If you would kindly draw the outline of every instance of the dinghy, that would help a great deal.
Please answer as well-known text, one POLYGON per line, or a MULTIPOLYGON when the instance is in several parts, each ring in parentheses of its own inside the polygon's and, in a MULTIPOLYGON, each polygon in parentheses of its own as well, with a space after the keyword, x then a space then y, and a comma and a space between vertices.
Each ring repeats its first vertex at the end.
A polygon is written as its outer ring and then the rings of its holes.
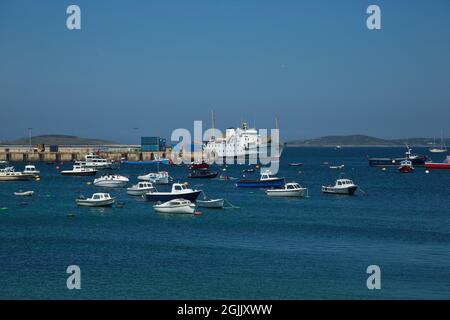
POLYGON ((18 192, 14 192, 14 195, 19 196, 32 196, 34 195, 34 191, 20 191, 18 192))
POLYGON ((209 199, 208 198, 201 200, 197 200, 196 202, 199 207, 212 208, 223 208, 224 206, 224 199, 209 199))

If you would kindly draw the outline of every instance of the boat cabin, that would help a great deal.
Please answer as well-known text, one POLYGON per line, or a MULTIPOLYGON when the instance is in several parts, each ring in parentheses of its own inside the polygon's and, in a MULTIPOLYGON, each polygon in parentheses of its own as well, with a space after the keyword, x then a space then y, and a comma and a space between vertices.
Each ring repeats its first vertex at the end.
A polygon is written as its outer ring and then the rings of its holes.
POLYGON ((152 183, 148 182, 139 182, 137 186, 138 190, 139 189, 154 188, 153 187, 152 183))
POLYGON ((284 190, 295 190, 302 189, 300 185, 297 183, 287 183, 284 188, 286 189, 284 190))
POLYGON ((172 191, 173 193, 178 192, 191 191, 188 184, 186 183, 174 183, 172 186, 172 191))
POLYGON ((169 205, 177 205, 175 206, 184 205, 190 205, 191 203, 191 201, 184 199, 176 199, 169 201, 169 205))
POLYGON ((338 179, 337 181, 336 179, 336 184, 334 185, 339 186, 341 186, 342 187, 354 185, 353 181, 348 179, 338 179))
POLYGON ((264 172, 261 175, 260 180, 267 180, 276 179, 276 177, 274 177, 272 173, 268 170, 264 172))
POLYGON ((93 195, 91 199, 94 200, 104 200, 111 199, 111 196, 107 193, 97 193, 93 194, 93 195))
POLYGON ((401 166, 407 166, 412 167, 412 161, 408 160, 405 160, 401 162, 401 166))
POLYGON ((26 165, 24 171, 25 172, 35 172, 37 171, 35 166, 33 165, 26 165))

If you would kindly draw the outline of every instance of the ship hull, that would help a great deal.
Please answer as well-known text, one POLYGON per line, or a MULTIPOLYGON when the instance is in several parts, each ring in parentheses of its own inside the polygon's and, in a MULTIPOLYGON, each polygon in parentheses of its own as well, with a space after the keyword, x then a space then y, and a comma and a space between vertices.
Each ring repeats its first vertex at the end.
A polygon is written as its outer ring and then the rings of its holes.
POLYGON ((425 166, 425 161, 426 163, 427 158, 423 156, 420 157, 411 159, 403 158, 370 158, 368 159, 369 163, 369 166, 379 167, 394 166, 398 166, 400 165, 402 161, 409 160, 411 161, 413 166, 425 166))
POLYGON ((165 202, 176 199, 180 199, 180 198, 194 202, 202 191, 198 190, 199 191, 195 191, 188 193, 148 193, 144 195, 146 201, 153 202, 159 202, 157 201, 165 202))
POLYGON ((450 170, 450 163, 425 163, 425 167, 428 169, 443 169, 450 170))

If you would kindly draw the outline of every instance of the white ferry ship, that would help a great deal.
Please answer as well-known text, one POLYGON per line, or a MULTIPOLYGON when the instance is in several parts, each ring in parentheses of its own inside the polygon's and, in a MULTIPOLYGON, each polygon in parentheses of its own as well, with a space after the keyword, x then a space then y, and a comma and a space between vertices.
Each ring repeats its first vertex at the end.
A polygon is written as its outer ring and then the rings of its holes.
POLYGON ((282 149, 282 145, 279 146, 279 150, 277 155, 271 155, 271 143, 269 137, 262 137, 255 128, 249 128, 247 123, 242 123, 239 128, 227 128, 224 137, 212 137, 209 141, 205 142, 203 149, 205 158, 209 161, 214 161, 220 158, 243 158, 245 159, 251 156, 269 156, 272 158, 278 159, 281 155, 282 149))

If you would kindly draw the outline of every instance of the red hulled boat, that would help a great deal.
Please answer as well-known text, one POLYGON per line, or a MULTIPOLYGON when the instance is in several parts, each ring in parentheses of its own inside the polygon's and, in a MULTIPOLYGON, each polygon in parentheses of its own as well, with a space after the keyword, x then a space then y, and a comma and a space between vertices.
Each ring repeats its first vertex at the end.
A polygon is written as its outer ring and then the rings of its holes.
POLYGON ((428 169, 449 169, 450 171, 450 156, 447 156, 445 160, 444 158, 444 161, 440 163, 428 162, 425 163, 425 167, 428 169))

